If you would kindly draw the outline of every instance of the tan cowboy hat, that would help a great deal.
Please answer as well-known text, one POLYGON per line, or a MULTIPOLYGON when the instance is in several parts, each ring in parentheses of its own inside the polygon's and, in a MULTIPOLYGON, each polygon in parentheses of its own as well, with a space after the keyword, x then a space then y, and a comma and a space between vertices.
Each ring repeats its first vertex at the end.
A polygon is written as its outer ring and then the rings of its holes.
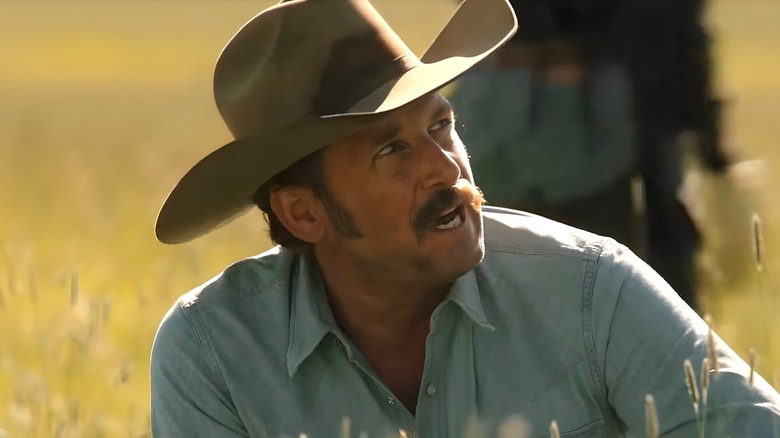
POLYGON ((301 158, 357 130, 383 113, 397 108, 444 86, 497 49, 516 32, 517 22, 508 0, 465 0, 422 57, 416 57, 367 0, 294 0, 282 2, 262 12, 245 24, 223 49, 215 67, 214 94, 221 115, 236 140, 208 155, 187 172, 170 193, 157 218, 156 237, 163 243, 183 243, 201 236, 248 212, 252 205, 252 196, 260 186, 301 158))

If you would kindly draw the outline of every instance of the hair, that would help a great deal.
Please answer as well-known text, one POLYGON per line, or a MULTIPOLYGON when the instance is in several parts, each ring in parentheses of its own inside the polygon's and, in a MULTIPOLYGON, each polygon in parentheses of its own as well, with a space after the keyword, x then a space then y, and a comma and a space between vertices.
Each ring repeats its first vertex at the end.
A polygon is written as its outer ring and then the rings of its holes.
POLYGON ((312 244, 302 240, 291 233, 281 222, 271 208, 270 199, 272 193, 286 186, 293 186, 309 188, 319 194, 324 184, 322 166, 322 149, 321 149, 299 160, 281 172, 259 187, 252 197, 253 203, 262 211, 269 228, 269 237, 274 243, 299 253, 306 253, 312 251, 312 244))

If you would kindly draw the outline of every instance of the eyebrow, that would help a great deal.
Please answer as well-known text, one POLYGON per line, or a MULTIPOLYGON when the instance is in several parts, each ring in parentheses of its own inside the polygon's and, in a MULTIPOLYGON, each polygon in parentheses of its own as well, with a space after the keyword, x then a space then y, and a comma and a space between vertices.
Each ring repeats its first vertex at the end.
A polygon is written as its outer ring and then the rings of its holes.
MULTIPOLYGON (((389 142, 398 135, 401 130, 401 126, 397 124, 393 124, 386 127, 379 128, 377 134, 372 136, 371 140, 369 143, 373 147, 377 147, 389 142)), ((431 112, 431 114, 438 116, 446 113, 452 115, 454 115, 452 107, 447 100, 442 98, 443 99, 437 99, 435 106, 431 112)))
POLYGON ((438 102, 436 106, 437 106, 434 113, 438 115, 444 113, 454 114, 454 110, 453 110, 452 106, 447 99, 443 98, 441 98, 438 102))
POLYGON ((397 137, 401 129, 401 126, 395 124, 381 129, 378 134, 372 137, 370 143, 372 147, 376 147, 384 144, 390 142, 393 138, 397 137))

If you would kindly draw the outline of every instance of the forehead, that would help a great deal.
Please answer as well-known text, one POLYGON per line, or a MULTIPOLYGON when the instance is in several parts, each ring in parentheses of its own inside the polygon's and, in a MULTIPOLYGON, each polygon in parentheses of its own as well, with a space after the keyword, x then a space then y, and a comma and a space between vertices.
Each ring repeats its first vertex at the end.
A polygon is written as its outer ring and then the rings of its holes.
POLYGON ((439 92, 431 92, 397 109, 390 111, 375 121, 368 123, 365 127, 354 133, 336 141, 333 145, 344 143, 360 143, 381 141, 383 136, 387 136, 394 131, 399 131, 408 124, 422 121, 428 123, 428 118, 452 113, 452 109, 448 101, 439 92))

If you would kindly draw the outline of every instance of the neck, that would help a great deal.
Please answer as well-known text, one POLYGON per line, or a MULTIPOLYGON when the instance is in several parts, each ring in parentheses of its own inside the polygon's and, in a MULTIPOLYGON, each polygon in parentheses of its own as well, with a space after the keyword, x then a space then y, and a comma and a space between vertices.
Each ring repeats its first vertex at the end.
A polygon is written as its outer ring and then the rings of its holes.
POLYGON ((364 340, 369 340, 374 343, 401 344, 413 336, 427 335, 432 314, 438 305, 444 300, 453 282, 426 282, 418 280, 403 280, 391 275, 373 275, 346 269, 331 257, 317 257, 326 288, 328 299, 336 320, 352 339, 359 344, 364 340))

